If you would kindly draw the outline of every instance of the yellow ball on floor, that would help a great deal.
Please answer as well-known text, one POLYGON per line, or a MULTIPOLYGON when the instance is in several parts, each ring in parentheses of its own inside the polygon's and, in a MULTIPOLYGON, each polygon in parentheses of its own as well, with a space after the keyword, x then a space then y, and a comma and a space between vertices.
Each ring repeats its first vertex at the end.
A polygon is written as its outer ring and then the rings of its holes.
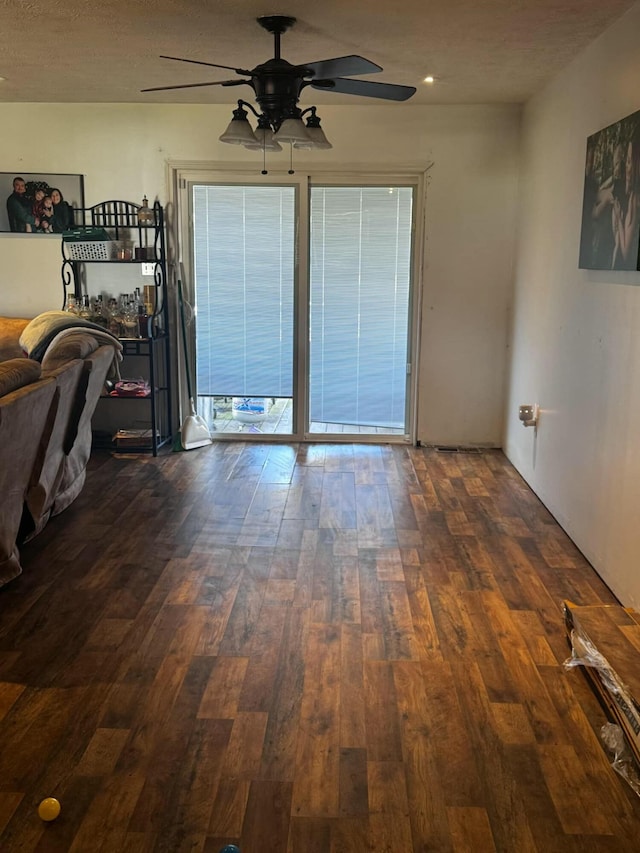
POLYGON ((60 803, 56 798, 48 797, 41 802, 38 807, 38 816, 44 821, 52 821, 56 819, 60 813, 61 809, 60 803))

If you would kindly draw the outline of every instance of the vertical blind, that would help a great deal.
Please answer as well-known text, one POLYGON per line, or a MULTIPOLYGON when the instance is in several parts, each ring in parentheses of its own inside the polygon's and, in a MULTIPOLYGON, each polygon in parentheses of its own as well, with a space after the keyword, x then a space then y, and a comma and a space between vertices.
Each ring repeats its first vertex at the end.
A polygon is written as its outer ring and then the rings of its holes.
POLYGON ((193 186, 194 272, 196 304, 197 386, 199 395, 262 397, 291 397, 293 393, 293 300, 295 245, 295 186, 193 186))
POLYGON ((397 428, 405 427, 413 190, 409 187, 315 187, 311 188, 310 297, 310 416, 312 421, 397 428))

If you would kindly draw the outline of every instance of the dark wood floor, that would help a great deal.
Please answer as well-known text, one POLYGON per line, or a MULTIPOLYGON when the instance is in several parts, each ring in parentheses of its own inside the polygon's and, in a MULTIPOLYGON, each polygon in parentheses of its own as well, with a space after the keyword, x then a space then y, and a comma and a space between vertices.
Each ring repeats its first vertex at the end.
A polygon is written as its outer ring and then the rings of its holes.
POLYGON ((560 607, 565 597, 579 604, 613 603, 615 599, 499 451, 450 454, 403 446, 223 444, 161 457, 95 457, 81 498, 23 550, 25 573, 0 591, 0 851, 89 853, 216 853, 224 843, 239 843, 243 853, 404 853, 410 851, 541 852, 640 850, 640 800, 612 769, 597 736, 605 717, 582 672, 561 667, 568 654, 560 607), (63 804, 60 818, 45 826, 36 815, 38 802, 53 795, 63 804))

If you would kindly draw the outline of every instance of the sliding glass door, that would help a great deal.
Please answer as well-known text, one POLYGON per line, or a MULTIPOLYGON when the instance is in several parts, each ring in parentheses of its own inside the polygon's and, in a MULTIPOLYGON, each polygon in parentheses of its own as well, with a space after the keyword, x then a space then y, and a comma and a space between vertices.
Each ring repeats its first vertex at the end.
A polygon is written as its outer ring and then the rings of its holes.
POLYGON ((414 186, 324 184, 297 177, 287 184, 227 183, 194 183, 190 185, 192 260, 196 310, 196 363, 198 410, 220 438, 236 433, 349 440, 408 439, 411 407, 410 362, 414 186))
POLYGON ((311 433, 350 430, 405 434, 407 415, 409 312, 413 189, 409 187, 312 186, 310 212, 310 357, 309 388, 311 433))
POLYGON ((199 408, 216 432, 264 432, 264 426, 277 416, 279 431, 291 432, 293 412, 293 320, 296 190, 295 186, 196 185, 193 189, 193 257, 196 311, 196 368, 199 408))

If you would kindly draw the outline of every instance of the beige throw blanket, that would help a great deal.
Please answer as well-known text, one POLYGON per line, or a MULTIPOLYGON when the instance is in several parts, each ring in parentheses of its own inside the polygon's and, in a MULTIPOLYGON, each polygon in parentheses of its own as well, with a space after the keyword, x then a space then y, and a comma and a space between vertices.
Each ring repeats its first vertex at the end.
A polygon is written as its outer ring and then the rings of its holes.
POLYGON ((113 361, 110 373, 110 378, 120 378, 119 364, 122 360, 122 343, 113 335, 100 326, 64 311, 48 311, 37 316, 24 329, 20 337, 19 344, 22 349, 29 358, 42 362, 49 352, 63 339, 72 333, 83 332, 92 335, 99 345, 107 344, 113 347, 114 352, 113 361))

